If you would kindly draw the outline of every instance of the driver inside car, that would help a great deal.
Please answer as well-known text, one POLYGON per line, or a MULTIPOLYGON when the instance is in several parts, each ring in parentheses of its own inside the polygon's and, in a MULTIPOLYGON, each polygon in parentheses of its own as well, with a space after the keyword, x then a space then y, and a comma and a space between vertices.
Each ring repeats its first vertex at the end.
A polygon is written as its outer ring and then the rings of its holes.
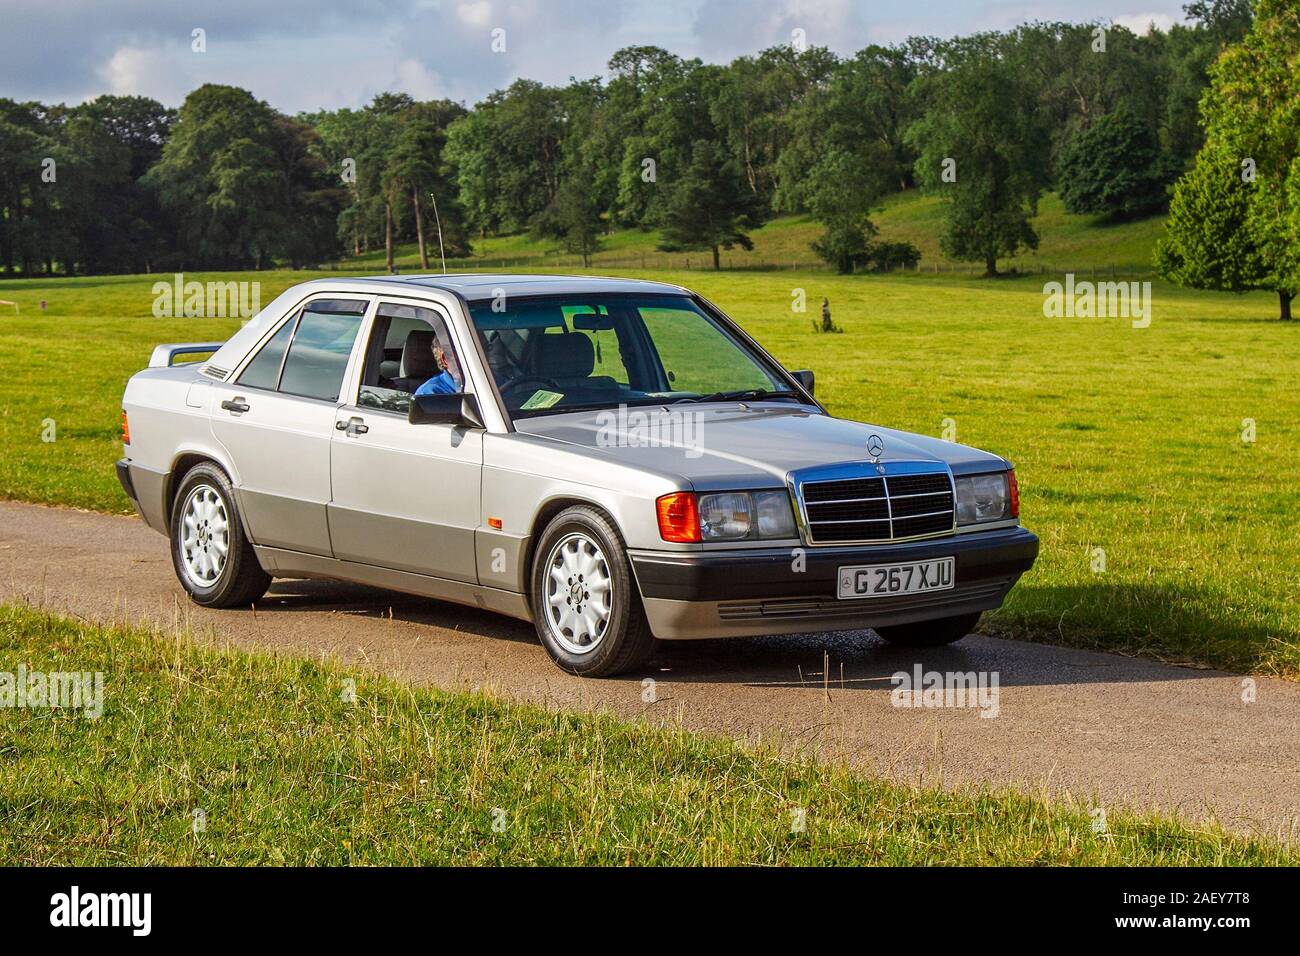
POLYGON ((414 393, 415 396, 434 394, 452 394, 458 392, 459 388, 450 368, 448 357, 435 334, 431 339, 431 349, 435 370, 435 374, 418 387, 414 393))

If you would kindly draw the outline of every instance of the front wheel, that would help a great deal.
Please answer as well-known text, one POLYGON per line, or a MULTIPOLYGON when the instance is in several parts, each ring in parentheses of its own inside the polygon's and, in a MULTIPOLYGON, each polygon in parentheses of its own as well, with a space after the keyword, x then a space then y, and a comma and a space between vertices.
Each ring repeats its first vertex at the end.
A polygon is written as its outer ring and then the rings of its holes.
POLYGON ((978 612, 971 614, 885 627, 876 629, 877 634, 890 643, 905 646, 937 646, 949 644, 961 639, 975 629, 982 615, 978 612))
POLYGON ((263 597, 272 579, 261 567, 243 529, 234 501, 233 490, 224 472, 213 464, 202 462, 187 472, 174 500, 171 522, 171 547, 174 567, 181 584, 196 604, 219 608, 249 606, 263 597))
POLYGON ((534 556, 530 592, 534 619, 539 638, 554 661, 565 671, 586 676, 605 677, 636 669, 647 661, 657 645, 646 620, 622 541, 616 529, 600 511, 589 506, 573 506, 558 514, 543 531, 534 556))

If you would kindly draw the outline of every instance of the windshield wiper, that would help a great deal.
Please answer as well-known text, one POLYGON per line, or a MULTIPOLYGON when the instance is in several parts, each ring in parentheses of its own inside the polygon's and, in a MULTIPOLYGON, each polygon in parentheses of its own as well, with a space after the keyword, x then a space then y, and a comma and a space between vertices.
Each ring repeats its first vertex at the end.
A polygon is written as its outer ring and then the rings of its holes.
POLYGON ((672 400, 670 404, 753 400, 770 398, 793 397, 798 397, 793 391, 785 390, 770 390, 758 388, 722 391, 704 395, 680 397, 672 400))
POLYGON ((607 400, 597 402, 562 404, 564 403, 532 409, 517 408, 511 411, 512 417, 537 417, 541 415, 555 415, 578 411, 586 411, 617 408, 621 406, 630 407, 639 406, 662 405, 664 400, 657 398, 631 398, 618 401, 607 400))

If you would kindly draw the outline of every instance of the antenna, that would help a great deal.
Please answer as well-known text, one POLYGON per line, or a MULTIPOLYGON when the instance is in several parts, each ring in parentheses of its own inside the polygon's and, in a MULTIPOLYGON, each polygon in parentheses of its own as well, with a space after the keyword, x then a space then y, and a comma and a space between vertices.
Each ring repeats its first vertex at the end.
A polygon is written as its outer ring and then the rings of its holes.
POLYGON ((430 197, 435 215, 435 219, 438 235, 440 250, 440 255, 443 275, 447 274, 445 255, 445 251, 443 243, 443 237, 440 222, 440 218, 434 193, 430 191, 430 197))

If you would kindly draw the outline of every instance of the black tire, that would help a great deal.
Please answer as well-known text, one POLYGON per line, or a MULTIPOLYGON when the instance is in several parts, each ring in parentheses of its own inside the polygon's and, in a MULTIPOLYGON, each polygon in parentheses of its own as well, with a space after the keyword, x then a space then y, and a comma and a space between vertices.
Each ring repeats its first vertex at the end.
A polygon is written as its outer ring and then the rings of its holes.
MULTIPOLYGON (((186 473, 173 499, 170 528, 171 548, 174 569, 181 584, 196 604, 214 608, 248 607, 260 599, 269 588, 272 578, 262 568, 243 529, 230 482, 223 470, 211 463, 206 462, 196 465, 186 473), (195 552, 185 546, 183 535, 186 508, 192 496, 201 488, 210 490, 214 496, 213 505, 219 504, 225 525, 224 533, 220 534, 227 548, 224 563, 209 582, 200 581, 187 567, 187 555, 195 552)), ((215 550, 217 537, 203 539, 215 550)))
MULTIPOLYGON (((536 630, 545 649, 558 666, 571 673, 593 677, 611 676, 637 669, 648 661, 658 644, 649 627, 622 540, 612 522, 597 508, 579 505, 565 509, 551 520, 541 535, 534 553, 530 579, 530 598, 536 630), (598 575, 609 581, 609 599, 602 605, 597 597, 593 616, 608 615, 590 650, 576 652, 570 648, 581 642, 578 634, 566 636, 556 619, 561 612, 552 608, 552 563, 564 560, 555 553, 559 544, 576 544, 583 539, 598 548, 603 561, 596 561, 598 575)), ((576 574, 564 579, 573 581, 581 593, 581 584, 576 574)), ((564 576, 563 566, 556 564, 554 568, 564 576)), ((593 602, 589 591, 586 598, 578 599, 593 602)), ((560 597, 569 592, 560 589, 560 597)))
POLYGON ((879 636, 892 644, 913 647, 946 645, 956 642, 973 631, 980 619, 981 612, 959 616, 918 622, 875 629, 879 636))

